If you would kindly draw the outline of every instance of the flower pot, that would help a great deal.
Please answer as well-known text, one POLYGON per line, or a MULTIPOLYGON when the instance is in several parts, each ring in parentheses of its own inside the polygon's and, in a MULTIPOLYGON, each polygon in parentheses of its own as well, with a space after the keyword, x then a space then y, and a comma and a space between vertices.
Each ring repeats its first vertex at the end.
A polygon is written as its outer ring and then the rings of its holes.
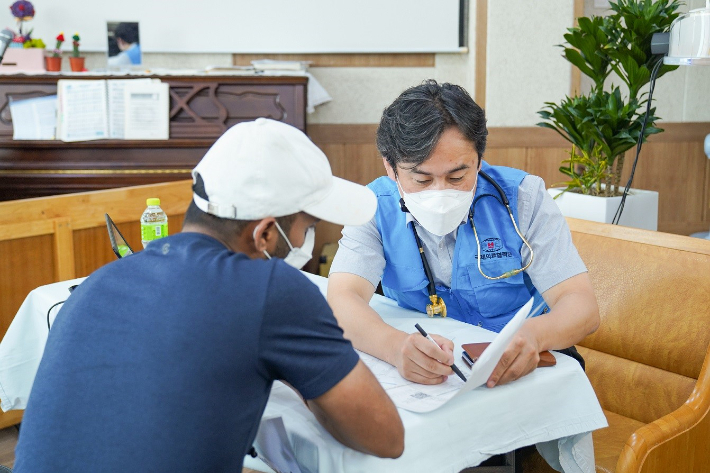
POLYGON ((62 57, 56 57, 52 56, 50 57, 46 57, 45 60, 46 66, 46 70, 50 72, 57 72, 61 71, 62 63, 62 57))
POLYGON ((85 62, 85 58, 83 57, 71 57, 69 58, 71 70, 74 72, 81 72, 85 70, 84 66, 85 62))
MULTIPOLYGON (((622 197, 604 197, 579 194, 571 192, 566 192, 554 200, 565 217, 577 218, 611 224, 622 197)), ((658 193, 654 191, 630 189, 626 199, 619 225, 656 231, 658 220, 658 193)), ((554 197, 562 193, 563 188, 550 188, 547 192, 554 197)))

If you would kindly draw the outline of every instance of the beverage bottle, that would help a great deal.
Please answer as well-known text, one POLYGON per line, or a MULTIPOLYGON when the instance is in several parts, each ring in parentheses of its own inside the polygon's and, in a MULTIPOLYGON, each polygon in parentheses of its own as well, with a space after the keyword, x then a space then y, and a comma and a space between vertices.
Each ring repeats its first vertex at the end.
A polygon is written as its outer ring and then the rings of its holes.
POLYGON ((151 241, 168 236, 168 220, 167 216, 160 206, 160 198, 150 198, 146 200, 147 206, 140 219, 141 227, 141 238, 144 249, 151 241))

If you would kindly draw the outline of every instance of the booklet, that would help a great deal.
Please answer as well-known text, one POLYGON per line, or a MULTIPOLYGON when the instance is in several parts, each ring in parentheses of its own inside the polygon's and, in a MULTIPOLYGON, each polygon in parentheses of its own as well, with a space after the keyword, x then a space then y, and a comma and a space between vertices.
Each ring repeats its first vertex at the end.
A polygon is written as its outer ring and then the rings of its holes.
POLYGON ((93 80, 59 80, 57 84, 57 106, 56 133, 57 139, 68 142, 104 139, 169 139, 169 85, 157 79, 142 78, 138 79, 93 80))

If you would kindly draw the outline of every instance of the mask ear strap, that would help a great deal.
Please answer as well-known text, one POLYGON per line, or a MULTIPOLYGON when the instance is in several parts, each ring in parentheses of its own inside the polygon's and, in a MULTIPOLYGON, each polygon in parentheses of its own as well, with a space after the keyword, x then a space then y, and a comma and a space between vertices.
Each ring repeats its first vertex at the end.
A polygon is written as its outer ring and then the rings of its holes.
POLYGON ((294 249, 290 241, 282 229, 278 222, 275 222, 277 229, 287 243, 291 251, 292 250, 294 249))

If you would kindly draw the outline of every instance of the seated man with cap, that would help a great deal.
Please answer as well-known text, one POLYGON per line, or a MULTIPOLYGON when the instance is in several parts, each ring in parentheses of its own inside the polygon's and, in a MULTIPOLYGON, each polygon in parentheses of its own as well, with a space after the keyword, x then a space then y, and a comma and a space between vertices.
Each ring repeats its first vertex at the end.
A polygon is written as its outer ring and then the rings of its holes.
POLYGON ((375 195, 364 187, 333 177, 326 157, 300 130, 276 121, 261 119, 231 127, 212 147, 193 171, 193 197, 181 233, 151 242, 145 250, 102 267, 82 282, 67 300, 52 326, 24 417, 16 453, 15 472, 98 471, 124 471, 127 467, 142 471, 241 471, 245 454, 250 450, 274 380, 283 380, 300 393, 320 423, 339 441, 357 450, 382 457, 398 457, 404 449, 403 427, 395 406, 345 338, 319 289, 297 270, 311 257, 315 223, 321 219, 341 224, 360 225, 375 215, 375 195))

